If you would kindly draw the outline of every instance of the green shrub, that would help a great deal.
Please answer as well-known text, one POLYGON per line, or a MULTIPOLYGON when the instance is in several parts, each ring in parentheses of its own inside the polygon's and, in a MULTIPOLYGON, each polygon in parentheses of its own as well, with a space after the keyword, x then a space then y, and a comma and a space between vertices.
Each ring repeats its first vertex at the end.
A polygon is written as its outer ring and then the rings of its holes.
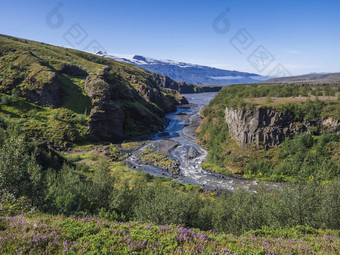
MULTIPOLYGON (((31 210, 31 204, 29 203, 29 199, 23 196, 21 197, 16 197, 11 193, 9 193, 4 190, 0 192, 0 216, 11 215, 11 216, 20 214, 27 213, 31 210)), ((1 230, 1 220, 0 222, 0 232, 1 230)))
POLYGON ((20 137, 7 137, 4 142, 0 149, 0 191, 6 191, 12 194, 16 197, 24 196, 33 197, 38 194, 35 194, 39 188, 41 177, 41 167, 37 163, 35 158, 36 154, 29 151, 29 147, 22 136, 20 137))
POLYGON ((10 97, 6 95, 2 95, 1 98, 1 104, 6 105, 8 105, 12 102, 11 97, 10 97))
POLYGON ((17 89, 13 88, 12 91, 11 97, 11 101, 17 101, 19 97, 19 91, 18 93, 17 89))
POLYGON ((91 193, 93 190, 93 185, 89 182, 83 181, 79 174, 74 171, 74 169, 66 165, 64 165, 61 170, 57 173, 51 170, 47 176, 47 184, 46 205, 48 206, 47 210, 57 213, 63 213, 68 215, 78 213, 82 213, 87 212, 93 210, 92 194, 91 193))

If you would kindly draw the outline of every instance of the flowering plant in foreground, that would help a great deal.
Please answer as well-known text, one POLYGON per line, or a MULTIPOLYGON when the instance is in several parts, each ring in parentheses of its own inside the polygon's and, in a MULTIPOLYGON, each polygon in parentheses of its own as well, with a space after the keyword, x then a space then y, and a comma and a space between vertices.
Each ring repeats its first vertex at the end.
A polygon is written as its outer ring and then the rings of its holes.
POLYGON ((142 224, 134 222, 125 223, 90 217, 72 217, 41 215, 20 215, 12 217, 8 216, 0 217, 0 254, 113 254, 117 253, 122 254, 247 254, 251 252, 262 254, 305 254, 309 253, 316 254, 340 254, 340 244, 339 231, 326 231, 316 230, 316 233, 297 236, 285 236, 287 232, 282 231, 282 237, 280 232, 273 237, 267 235, 261 236, 254 233, 247 233, 241 236, 222 234, 217 234, 212 231, 205 232, 172 225, 162 225, 142 224))

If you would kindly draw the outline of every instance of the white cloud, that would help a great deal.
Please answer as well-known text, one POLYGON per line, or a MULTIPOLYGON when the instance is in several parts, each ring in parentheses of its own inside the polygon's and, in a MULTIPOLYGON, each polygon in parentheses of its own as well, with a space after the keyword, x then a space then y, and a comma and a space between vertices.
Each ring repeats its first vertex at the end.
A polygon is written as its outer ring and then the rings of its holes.
POLYGON ((287 50, 287 53, 290 54, 296 54, 301 53, 297 50, 287 50))

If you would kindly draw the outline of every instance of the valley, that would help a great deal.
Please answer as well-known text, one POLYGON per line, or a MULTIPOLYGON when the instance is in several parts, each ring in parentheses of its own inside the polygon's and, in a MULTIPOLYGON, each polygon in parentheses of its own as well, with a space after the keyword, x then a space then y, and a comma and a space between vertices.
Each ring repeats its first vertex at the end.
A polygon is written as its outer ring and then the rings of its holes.
POLYGON ((9 36, 0 35, 0 254, 7 254, 199 254, 282 254, 293 253, 338 254, 340 250, 339 226, 340 212, 339 186, 340 166, 340 82, 313 82, 234 84, 223 88, 216 86, 199 86, 176 81, 166 76, 143 69, 137 66, 94 54, 9 36))

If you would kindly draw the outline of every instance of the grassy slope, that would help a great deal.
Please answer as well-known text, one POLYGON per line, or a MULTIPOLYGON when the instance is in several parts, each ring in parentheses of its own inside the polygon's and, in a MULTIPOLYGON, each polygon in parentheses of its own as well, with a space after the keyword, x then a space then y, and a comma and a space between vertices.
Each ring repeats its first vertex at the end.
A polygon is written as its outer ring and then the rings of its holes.
POLYGON ((321 134, 314 136, 312 143, 306 147, 303 143, 303 138, 287 141, 277 148, 265 150, 251 145, 247 147, 241 147, 228 135, 228 128, 224 120, 224 111, 226 107, 248 109, 259 107, 271 108, 277 111, 290 112, 295 115, 297 121, 313 121, 321 117, 330 116, 337 119, 339 115, 340 104, 336 97, 339 87, 308 87, 291 85, 271 84, 255 84, 251 85, 233 85, 221 90, 208 106, 201 111, 204 117, 202 124, 197 131, 201 143, 209 149, 208 156, 203 168, 224 173, 244 174, 251 178, 279 181, 291 181, 301 177, 298 169, 292 170, 292 165, 296 162, 296 168, 303 167, 307 169, 324 168, 324 166, 316 165, 325 162, 331 164, 327 167, 333 171, 321 177, 321 173, 313 170, 302 178, 313 178, 318 175, 324 180, 329 180, 338 176, 339 160, 336 155, 340 145, 337 137, 318 139, 321 134), (306 163, 311 158, 315 159, 313 165, 306 163), (288 147, 291 153, 286 152, 288 147), (321 100, 315 97, 320 96, 321 100))
POLYGON ((157 226, 150 224, 142 224, 134 222, 125 223, 98 218, 84 217, 70 217, 43 215, 20 215, 12 217, 8 216, 0 217, 0 253, 5 254, 12 254, 16 253, 25 254, 145 254, 265 254, 340 254, 340 244, 339 231, 321 230, 305 227, 298 227, 276 230, 266 228, 246 233, 241 236, 229 235, 184 228, 180 226, 170 225, 157 226))
MULTIPOLYGON (((119 95, 136 95, 139 88, 144 85, 150 86, 150 75, 145 71, 133 65, 114 61, 96 55, 75 50, 17 38, 0 35, 0 91, 10 95, 13 88, 17 89, 22 96, 26 90, 33 90, 45 83, 52 74, 56 74, 58 79, 61 83, 63 94, 63 103, 62 108, 69 110, 71 114, 80 118, 84 118, 82 115, 88 116, 91 110, 91 102, 84 89, 85 77, 75 77, 64 74, 58 73, 60 63, 65 63, 77 66, 84 70, 89 74, 93 74, 103 67, 107 66, 111 67, 109 74, 114 83, 109 85, 115 87, 119 95)), ((123 99, 117 102, 122 107, 126 114, 124 125, 125 136, 142 134, 158 130, 163 126, 160 117, 157 112, 163 111, 157 105, 137 95, 133 103, 123 99), (139 114, 142 121, 135 120, 135 116, 127 114, 131 111, 139 114), (142 116, 147 116, 149 120, 154 119, 147 125, 143 125, 143 120, 148 119, 142 116)), ((25 124, 35 121, 30 115, 23 118, 23 114, 27 114, 30 110, 50 112, 47 108, 26 104, 19 100, 21 105, 17 110, 18 104, 14 103, 4 107, 0 114, 4 117, 11 117, 21 118, 25 124), (18 113, 16 115, 8 114, 7 110, 18 113)), ((178 97, 179 95, 166 89, 161 88, 164 104, 169 106, 173 103, 171 97, 178 97)), ((39 126, 49 126, 41 117, 39 126)), ((81 129, 86 127, 87 123, 83 123, 81 129)), ((44 129, 40 130, 44 133, 44 129)))

